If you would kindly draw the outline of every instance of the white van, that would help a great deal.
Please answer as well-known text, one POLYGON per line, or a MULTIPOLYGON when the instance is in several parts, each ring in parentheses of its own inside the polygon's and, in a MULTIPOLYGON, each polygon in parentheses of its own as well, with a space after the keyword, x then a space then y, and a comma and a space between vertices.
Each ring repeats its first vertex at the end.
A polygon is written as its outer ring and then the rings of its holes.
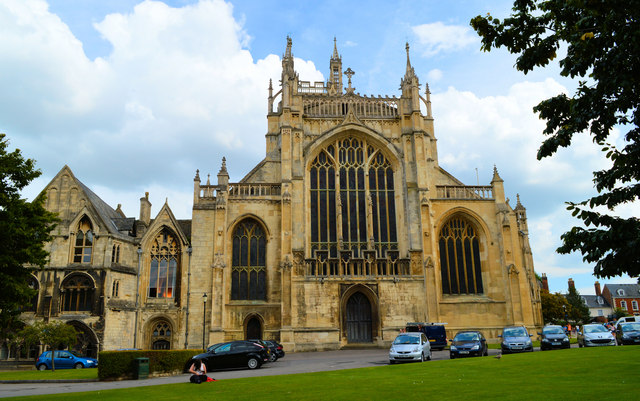
POLYGON ((624 316, 626 317, 622 317, 616 322, 615 326, 617 330, 619 324, 621 323, 632 322, 640 322, 640 316, 624 316))

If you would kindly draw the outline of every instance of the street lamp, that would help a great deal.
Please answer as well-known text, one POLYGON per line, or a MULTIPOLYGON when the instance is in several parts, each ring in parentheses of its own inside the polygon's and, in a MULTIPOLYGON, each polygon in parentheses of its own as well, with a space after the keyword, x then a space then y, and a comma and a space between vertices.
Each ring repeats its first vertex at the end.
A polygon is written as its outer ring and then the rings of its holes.
POLYGON ((206 309, 207 295, 208 294, 204 293, 203 298, 203 337, 202 339, 203 349, 206 349, 205 344, 205 334, 206 314, 206 309))

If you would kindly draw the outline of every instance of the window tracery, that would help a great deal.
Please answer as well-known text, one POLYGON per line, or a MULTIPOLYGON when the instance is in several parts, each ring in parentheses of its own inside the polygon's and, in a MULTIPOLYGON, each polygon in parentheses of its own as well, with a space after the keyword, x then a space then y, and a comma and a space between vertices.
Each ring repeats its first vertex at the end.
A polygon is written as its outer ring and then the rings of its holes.
POLYGON ((91 263, 94 238, 94 234, 92 230, 92 226, 90 221, 86 215, 80 221, 75 237, 76 236, 74 251, 74 263, 78 263, 87 264, 91 263))
POLYGON ((158 350, 166 350, 171 349, 172 330, 170 324, 163 320, 155 323, 153 326, 151 334, 151 349, 158 350))
POLYGON ((74 274, 64 279, 62 286, 63 297, 62 298, 62 311, 91 311, 94 297, 95 290, 93 282, 89 277, 83 274, 74 274))
POLYGON ((397 250, 396 214, 394 188, 394 173, 390 162, 377 148, 363 139, 352 137, 347 137, 336 140, 321 151, 312 162, 310 168, 311 251, 326 250, 329 258, 337 258, 339 252, 346 250, 350 251, 350 257, 363 258, 362 250, 375 250, 377 258, 384 258, 388 250, 397 250))
POLYGON ((266 237, 264 231, 258 222, 254 219, 248 218, 239 223, 233 232, 232 245, 232 267, 231 300, 266 300, 266 237))
POLYGON ((439 235, 439 244, 442 287, 443 294, 483 294, 483 287, 481 271, 480 244, 479 239, 473 226, 463 217, 457 216, 450 219, 442 228, 439 235))
POLYGON ((177 279, 179 267, 179 260, 180 248, 176 239, 167 229, 163 229, 159 235, 154 240, 152 244, 150 254, 149 285, 148 294, 149 298, 175 298, 177 289, 177 279))

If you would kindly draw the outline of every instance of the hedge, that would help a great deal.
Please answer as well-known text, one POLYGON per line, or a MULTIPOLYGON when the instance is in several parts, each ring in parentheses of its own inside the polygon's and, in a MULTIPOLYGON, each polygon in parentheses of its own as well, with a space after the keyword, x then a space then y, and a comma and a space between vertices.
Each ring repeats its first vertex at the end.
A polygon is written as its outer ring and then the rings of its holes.
POLYGON ((135 359, 143 357, 149 358, 149 374, 154 375, 177 372, 175 371, 183 372, 185 364, 191 357, 204 352, 203 350, 133 350, 129 351, 103 351, 99 353, 98 376, 99 380, 107 380, 130 379, 135 378, 135 359))

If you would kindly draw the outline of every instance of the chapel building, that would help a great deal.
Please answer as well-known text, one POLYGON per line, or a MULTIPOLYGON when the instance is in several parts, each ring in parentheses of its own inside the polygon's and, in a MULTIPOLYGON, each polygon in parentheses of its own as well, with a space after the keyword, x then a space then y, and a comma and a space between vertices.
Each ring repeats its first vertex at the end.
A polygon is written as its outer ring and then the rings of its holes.
POLYGON ((66 165, 46 187, 47 209, 58 213, 61 220, 47 249, 52 254, 48 267, 34 274, 32 286, 40 291, 25 319, 54 319, 74 325, 82 334, 76 349, 90 356, 102 350, 134 348, 153 349, 197 348, 233 339, 277 339, 290 351, 336 349, 351 345, 387 346, 408 322, 445 322, 449 337, 462 329, 477 329, 493 340, 505 325, 523 325, 535 332, 543 325, 539 290, 529 243, 526 211, 518 199, 514 208, 505 197, 504 184, 495 167, 490 185, 466 186, 439 165, 428 84, 422 89, 409 58, 409 45, 400 96, 364 96, 354 91, 351 68, 344 69, 335 42, 327 82, 302 82, 294 68, 291 38, 287 38, 279 87, 269 86, 265 158, 238 182, 231 182, 224 158, 215 183, 195 175, 192 220, 177 220, 166 202, 153 219, 148 194, 141 198, 139 218, 126 217, 119 205, 115 210, 79 181, 66 165))

